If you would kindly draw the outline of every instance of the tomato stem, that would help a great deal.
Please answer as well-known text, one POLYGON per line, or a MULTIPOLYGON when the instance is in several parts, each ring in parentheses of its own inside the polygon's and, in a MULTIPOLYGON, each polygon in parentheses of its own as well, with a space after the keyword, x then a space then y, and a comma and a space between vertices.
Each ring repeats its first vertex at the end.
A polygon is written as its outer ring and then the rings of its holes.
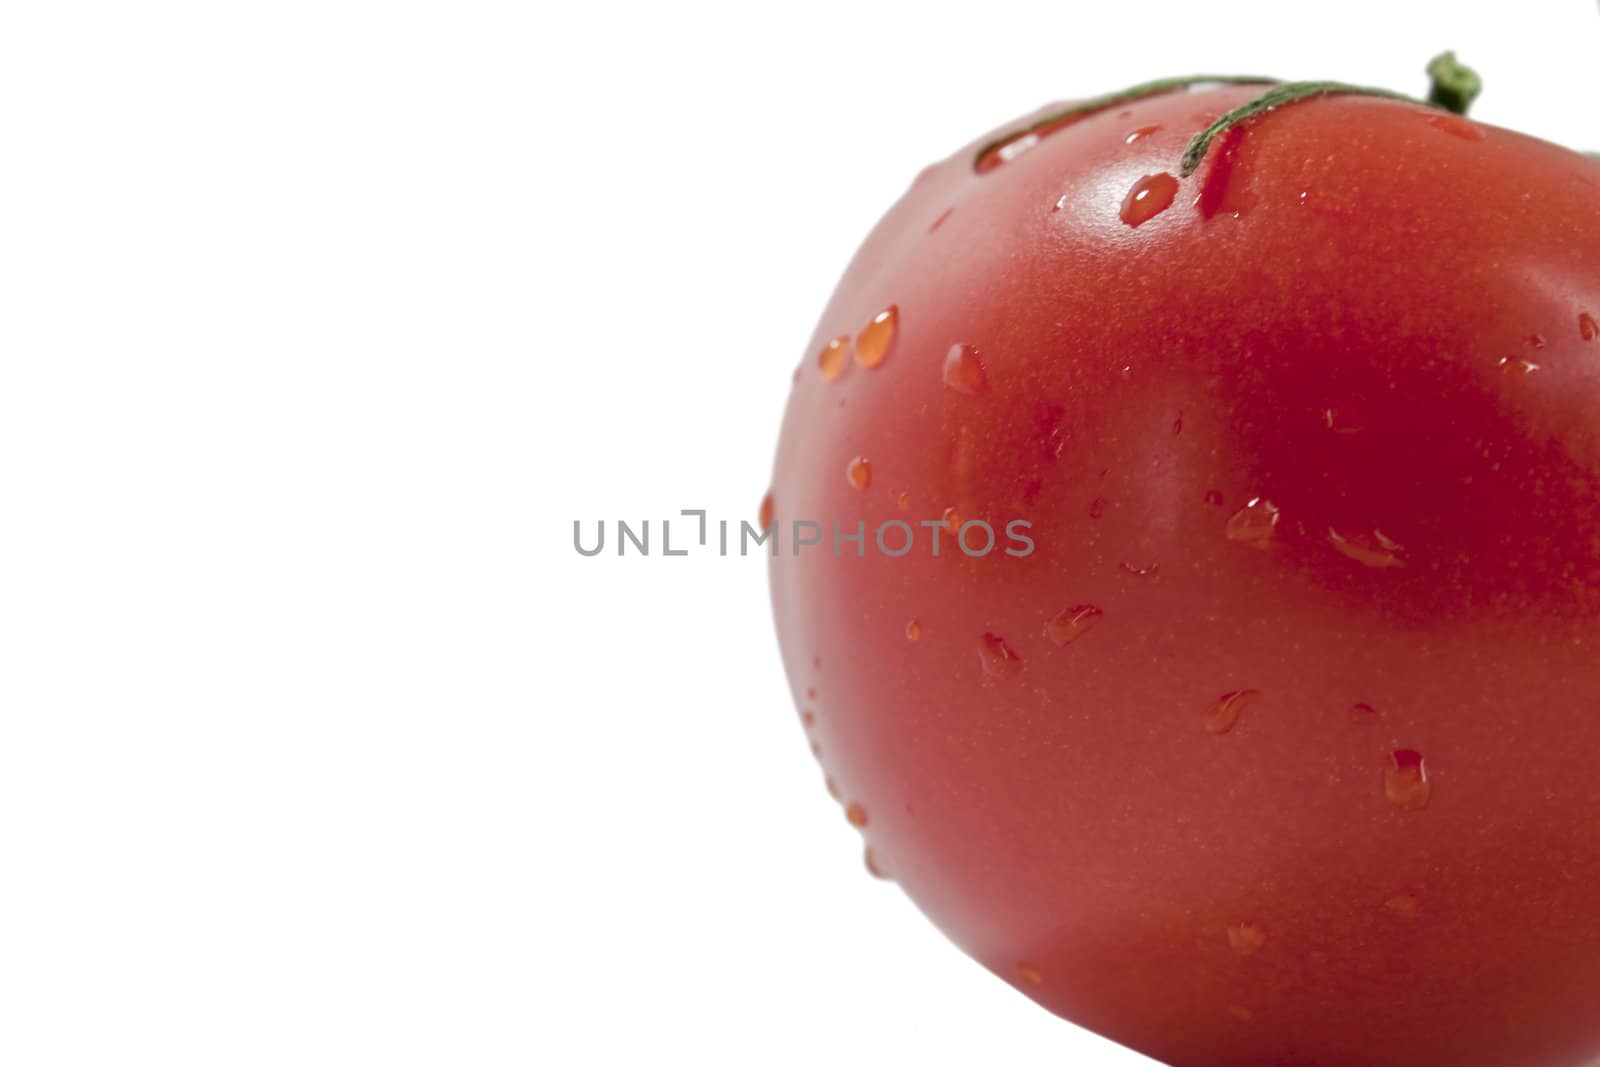
POLYGON ((1389 90, 1328 81, 1283 82, 1263 76, 1197 75, 1155 80, 1082 101, 1049 113, 1022 128, 1015 129, 981 146, 973 164, 979 167, 990 153, 1030 133, 1059 126, 1065 123, 1117 105, 1176 90, 1208 83, 1231 85, 1263 84, 1272 86, 1260 96, 1220 117, 1191 139, 1180 162, 1180 177, 1190 177, 1204 159, 1211 142, 1219 135, 1253 117, 1303 99, 1332 94, 1362 95, 1426 104, 1464 116, 1482 89, 1482 80, 1476 72, 1458 61, 1453 51, 1445 51, 1431 60, 1426 69, 1431 81, 1426 102, 1389 90))
POLYGON ((1289 82, 1275 86, 1257 98, 1224 114, 1194 136, 1180 160, 1180 177, 1190 177, 1202 162, 1212 140, 1234 127, 1256 116, 1307 98, 1333 94, 1349 94, 1371 96, 1414 102, 1414 98, 1393 91, 1329 81, 1289 82))
POLYGON ((1211 142, 1221 134, 1253 117, 1304 99, 1333 94, 1352 94, 1426 104, 1457 114, 1465 114, 1482 87, 1481 79, 1474 71, 1458 62, 1452 52, 1445 52, 1430 62, 1427 69, 1432 81, 1427 101, 1423 101, 1389 90, 1328 81, 1312 81, 1277 84, 1255 99, 1223 115, 1200 132, 1191 140, 1180 162, 1180 177, 1187 177, 1193 174, 1203 160, 1211 142))
POLYGON ((1427 102, 1460 115, 1465 115, 1483 87, 1481 78, 1474 70, 1458 62, 1454 51, 1447 51, 1432 59, 1426 69, 1431 81, 1427 102))

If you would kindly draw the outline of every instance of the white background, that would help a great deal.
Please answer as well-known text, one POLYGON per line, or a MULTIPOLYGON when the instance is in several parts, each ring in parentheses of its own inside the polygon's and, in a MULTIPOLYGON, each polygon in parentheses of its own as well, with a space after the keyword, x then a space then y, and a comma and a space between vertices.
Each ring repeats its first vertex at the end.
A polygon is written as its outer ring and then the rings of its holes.
POLYGON ((0 1062, 8 1064, 1135 1064, 1143 1061, 1047 1015, 947 945, 890 883, 873 882, 807 751, 780 674, 760 559, 578 557, 570 524, 708 508, 714 518, 751 518, 764 489, 790 373, 853 246, 923 164, 1039 103, 1196 71, 1325 77, 1421 92, 1425 60, 1451 46, 1489 82, 1475 116, 1577 146, 1600 148, 1593 122, 1600 14, 1589 0, 1299 3, 666 4, 391 3, 6 4, 0 17, 0 1062))

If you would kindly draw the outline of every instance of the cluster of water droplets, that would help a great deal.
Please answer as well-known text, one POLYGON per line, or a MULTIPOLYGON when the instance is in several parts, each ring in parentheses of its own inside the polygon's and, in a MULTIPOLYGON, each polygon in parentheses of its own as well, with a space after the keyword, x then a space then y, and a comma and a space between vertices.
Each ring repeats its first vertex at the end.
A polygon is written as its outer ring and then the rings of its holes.
MULTIPOLYGON (((846 800, 834 777, 824 774, 824 785, 829 796, 842 807, 846 822, 855 829, 865 834, 870 821, 867 809, 860 801, 846 800)), ((801 723, 808 737, 812 754, 820 762, 823 756, 823 751, 813 732, 818 724, 818 715, 814 706, 819 704, 819 693, 815 686, 806 688, 800 714, 801 723)), ((864 864, 869 873, 875 877, 888 880, 891 876, 881 858, 870 845, 864 845, 864 864)), ((812 664, 814 669, 820 669, 821 659, 813 656, 812 664)))
MULTIPOLYGON (((1398 568, 1406 565, 1405 551, 1402 545, 1379 530, 1341 531, 1330 526, 1325 532, 1326 543, 1341 555, 1365 566, 1377 569, 1398 568)), ((1223 529, 1228 540, 1267 551, 1276 545, 1283 526, 1281 508, 1263 497, 1253 497, 1231 515, 1223 529)), ((1208 493, 1207 502, 1222 504, 1220 493, 1214 499, 1208 493)))
POLYGON ((891 353, 898 333, 899 309, 894 305, 890 305, 873 316, 856 335, 842 334, 826 342, 815 359, 823 381, 833 382, 842 377, 850 366, 853 353, 855 364, 868 369, 880 367, 891 353))

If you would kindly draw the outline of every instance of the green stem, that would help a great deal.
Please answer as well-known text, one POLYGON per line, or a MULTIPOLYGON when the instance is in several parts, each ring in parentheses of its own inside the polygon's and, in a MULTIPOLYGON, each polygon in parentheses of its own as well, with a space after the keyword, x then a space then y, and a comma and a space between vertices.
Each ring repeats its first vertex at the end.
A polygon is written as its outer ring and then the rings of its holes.
POLYGON ((1481 78, 1474 70, 1459 63, 1453 51, 1446 51, 1433 59, 1426 69, 1431 81, 1427 102, 1460 115, 1465 115, 1483 87, 1481 78))
POLYGON ((985 144, 977 153, 974 161, 981 160, 990 152, 1027 134, 1072 118, 1085 115, 1128 102, 1202 83, 1241 84, 1274 84, 1278 79, 1254 76, 1212 75, 1194 75, 1146 82, 1126 89, 1086 100, 1049 114, 1022 128, 1013 131, 985 144))
POLYGON ((1223 115, 1195 136, 1190 142, 1180 162, 1180 177, 1187 177, 1193 174, 1203 160, 1211 142, 1219 135, 1250 118, 1307 98, 1332 94, 1346 94, 1370 96, 1432 106, 1463 116, 1483 86, 1477 73, 1458 62, 1452 52, 1446 52, 1432 59, 1427 68, 1431 83, 1428 100, 1421 101, 1394 91, 1327 81, 1298 82, 1275 85, 1259 97, 1223 115))
POLYGON ((1414 98, 1388 90, 1355 86, 1337 82, 1318 81, 1287 83, 1275 86, 1259 97, 1221 116, 1192 138, 1180 162, 1180 177, 1188 177, 1198 168, 1213 140, 1235 126, 1253 117, 1306 98, 1337 93, 1363 95, 1415 102, 1414 98))

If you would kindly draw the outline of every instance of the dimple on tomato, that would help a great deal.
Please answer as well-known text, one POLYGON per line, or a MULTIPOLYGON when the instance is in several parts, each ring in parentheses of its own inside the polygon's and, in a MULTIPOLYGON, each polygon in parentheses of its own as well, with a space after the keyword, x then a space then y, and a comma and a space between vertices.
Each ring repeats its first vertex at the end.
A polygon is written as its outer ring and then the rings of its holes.
POLYGON ((1450 108, 1325 86, 1297 93, 1260 82, 1162 85, 1025 119, 927 169, 864 242, 816 327, 787 408, 771 489, 773 599, 786 672, 825 772, 873 858, 964 951, 1050 1010, 1178 1067, 1576 1067, 1600 1055, 1600 167, 1583 154, 1465 118, 1450 108))

